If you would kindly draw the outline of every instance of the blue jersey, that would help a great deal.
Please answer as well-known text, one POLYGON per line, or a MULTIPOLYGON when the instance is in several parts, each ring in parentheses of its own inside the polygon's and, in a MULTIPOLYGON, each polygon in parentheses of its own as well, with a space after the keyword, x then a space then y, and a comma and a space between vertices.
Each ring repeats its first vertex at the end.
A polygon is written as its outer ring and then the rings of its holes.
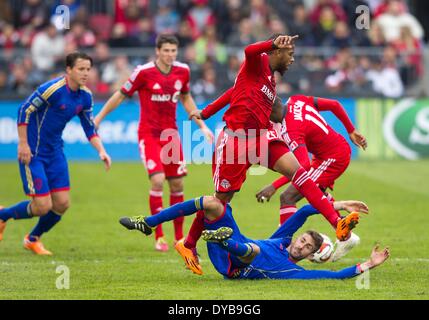
POLYGON ((232 238, 237 241, 257 244, 260 248, 260 252, 250 265, 245 265, 214 242, 207 244, 210 259, 217 270, 227 278, 264 279, 264 278, 275 279, 343 279, 352 277, 358 275, 360 272, 356 265, 339 271, 317 270, 306 270, 295 263, 290 259, 287 249, 291 242, 293 235, 305 222, 308 217, 319 212, 310 205, 305 206, 300 209, 268 239, 262 240, 254 240, 247 238, 241 234, 239 229, 234 220, 231 207, 227 205, 223 216, 214 223, 207 221, 205 223, 207 229, 214 230, 222 226, 227 226, 233 229, 233 233, 232 238))
POLYGON ((76 115, 80 118, 81 123, 88 140, 97 135, 93 120, 92 110, 93 104, 91 91, 85 87, 81 87, 76 91, 72 91, 67 84, 65 75, 45 83, 38 87, 19 109, 18 118, 18 126, 27 125, 28 142, 33 156, 49 156, 61 150, 63 146, 62 133, 67 123, 76 115))

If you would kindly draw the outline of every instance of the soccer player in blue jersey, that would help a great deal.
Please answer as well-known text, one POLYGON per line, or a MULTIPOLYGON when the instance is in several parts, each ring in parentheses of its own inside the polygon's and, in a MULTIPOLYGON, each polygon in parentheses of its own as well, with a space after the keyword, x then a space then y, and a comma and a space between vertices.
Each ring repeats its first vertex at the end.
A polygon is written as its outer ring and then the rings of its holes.
MULTIPOLYGON (((310 258, 320 247, 323 241, 321 235, 314 231, 308 231, 292 240, 292 238, 297 230, 303 225, 308 217, 319 212, 310 205, 303 206, 269 238, 264 240, 253 240, 242 235, 232 215, 232 209, 229 205, 225 205, 214 197, 210 196, 205 196, 174 205, 151 217, 138 216, 121 218, 119 223, 131 230, 139 230, 148 235, 152 233, 152 229, 158 224, 185 215, 190 215, 200 210, 204 210, 205 220, 205 229, 202 235, 204 240, 208 241, 207 246, 210 259, 216 270, 226 278, 232 279, 344 279, 353 277, 365 271, 381 264, 388 258, 390 253, 388 248, 379 251, 377 246, 373 249, 370 259, 363 263, 354 265, 339 271, 319 270, 307 270, 296 264, 306 258, 310 258)), ((367 212, 368 208, 364 203, 357 201, 337 201, 333 204, 336 210, 367 212)))
POLYGON ((94 126, 92 113, 93 103, 91 91, 85 87, 92 64, 92 58, 85 53, 75 52, 66 56, 66 74, 43 84, 37 88, 21 106, 18 113, 18 133, 19 137, 18 152, 19 167, 25 193, 32 200, 24 201, 7 208, 0 207, 0 240, 2 240, 7 221, 12 218, 16 220, 32 218, 34 216, 40 216, 39 221, 32 231, 24 239, 24 247, 40 255, 51 255, 52 253, 45 249, 40 239, 42 235, 50 230, 59 221, 70 205, 70 185, 67 161, 63 152, 63 146, 62 133, 67 123, 75 116, 79 117, 86 136, 92 145, 97 151, 101 160, 105 163, 106 171, 111 167, 111 159, 106 152, 94 126))

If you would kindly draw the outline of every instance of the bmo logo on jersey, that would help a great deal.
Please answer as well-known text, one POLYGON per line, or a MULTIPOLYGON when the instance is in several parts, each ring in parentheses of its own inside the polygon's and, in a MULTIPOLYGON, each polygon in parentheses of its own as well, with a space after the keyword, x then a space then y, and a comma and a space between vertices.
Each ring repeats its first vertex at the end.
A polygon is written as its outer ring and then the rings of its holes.
POLYGON ((274 100, 275 96, 273 92, 265 85, 263 85, 263 88, 262 86, 261 90, 272 102, 274 100))
POLYGON ((151 99, 151 101, 156 102, 167 102, 172 101, 173 103, 177 103, 180 95, 180 91, 178 91, 173 94, 174 95, 168 94, 152 94, 151 99))

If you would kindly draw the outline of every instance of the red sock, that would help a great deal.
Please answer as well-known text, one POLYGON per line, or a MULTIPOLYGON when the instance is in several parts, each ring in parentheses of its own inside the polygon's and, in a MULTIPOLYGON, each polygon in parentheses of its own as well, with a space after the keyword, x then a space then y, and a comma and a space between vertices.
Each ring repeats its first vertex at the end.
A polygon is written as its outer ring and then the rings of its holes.
POLYGON ((197 242, 201 236, 202 232, 204 229, 204 211, 201 210, 196 213, 196 217, 194 219, 188 234, 184 242, 184 246, 189 249, 192 249, 196 247, 197 242))
MULTIPOLYGON (((335 201, 334 197, 329 193, 327 192, 325 192, 325 196, 326 195, 329 202, 333 205, 335 201)), ((342 216, 341 216, 340 212, 336 210, 337 211, 335 211, 340 219, 341 219, 342 216)))
POLYGON ((307 199, 309 203, 319 211, 329 222, 335 229, 339 218, 337 213, 334 209, 332 205, 324 194, 310 178, 307 172, 304 168, 300 167, 296 172, 292 180, 294 187, 307 199))
POLYGON ((285 223, 297 210, 296 205, 285 205, 280 207, 280 223, 281 225, 285 223))
MULTIPOLYGON (((150 190, 150 194, 149 201, 151 213, 153 215, 157 214, 157 213, 163 209, 163 200, 162 195, 163 197, 163 192, 161 191, 150 190)), ((162 224, 159 224, 155 229, 155 238, 156 240, 164 235, 163 232, 162 228, 162 224)))
MULTIPOLYGON (((184 216, 183 216, 175 219, 174 218, 173 225, 174 223, 175 240, 179 240, 183 238, 184 237, 183 232, 183 230, 184 216)), ((175 192, 170 194, 170 206, 172 206, 175 204, 180 203, 184 201, 184 196, 183 192, 175 192)))

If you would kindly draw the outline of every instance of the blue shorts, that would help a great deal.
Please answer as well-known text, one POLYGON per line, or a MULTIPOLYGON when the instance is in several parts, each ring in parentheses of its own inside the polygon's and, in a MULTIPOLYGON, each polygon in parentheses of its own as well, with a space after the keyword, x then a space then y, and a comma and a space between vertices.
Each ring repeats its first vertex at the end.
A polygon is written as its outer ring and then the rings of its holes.
MULTIPOLYGON (((208 242, 207 245, 208 253, 211 261, 216 270, 223 275, 228 278, 233 277, 233 274, 236 269, 243 268, 247 266, 247 264, 242 263, 239 259, 229 253, 225 250, 217 243, 212 243, 208 242)), ((234 230, 231 238, 239 242, 247 243, 248 242, 252 242, 254 241, 242 235, 232 215, 232 208, 228 205, 226 205, 223 215, 216 220, 212 221, 205 219, 204 223, 207 230, 215 230, 221 227, 229 227, 234 230)))
POLYGON ((62 152, 48 157, 42 156, 36 156, 32 157, 30 164, 26 165, 19 163, 20 172, 24 190, 27 195, 33 197, 40 197, 49 195, 51 193, 62 191, 66 191, 70 189, 70 182, 67 162, 64 153, 62 152))

